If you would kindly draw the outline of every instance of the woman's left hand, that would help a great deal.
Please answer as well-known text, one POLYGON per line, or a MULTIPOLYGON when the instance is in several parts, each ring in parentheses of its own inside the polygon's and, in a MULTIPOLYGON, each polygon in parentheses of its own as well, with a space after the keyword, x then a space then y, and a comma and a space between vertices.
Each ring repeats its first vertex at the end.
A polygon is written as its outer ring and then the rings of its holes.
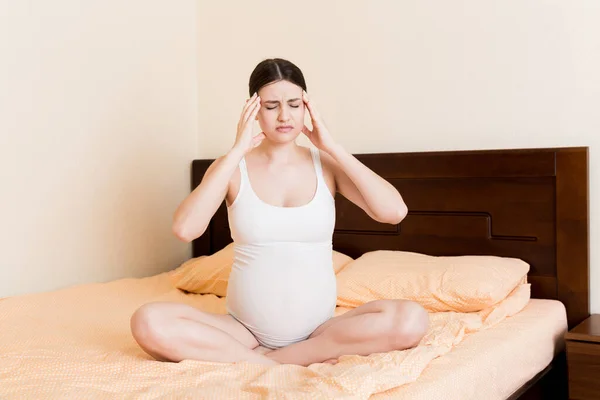
POLYGON ((303 100, 310 115, 313 128, 312 131, 305 125, 302 131, 318 149, 328 153, 335 147, 335 142, 333 138, 330 134, 318 112, 309 100, 307 93, 303 91, 303 100))

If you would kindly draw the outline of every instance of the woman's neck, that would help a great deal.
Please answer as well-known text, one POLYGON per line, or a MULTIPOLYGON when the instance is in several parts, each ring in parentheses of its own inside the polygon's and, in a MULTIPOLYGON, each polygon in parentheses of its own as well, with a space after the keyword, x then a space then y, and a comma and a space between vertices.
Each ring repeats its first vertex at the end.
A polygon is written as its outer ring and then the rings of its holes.
POLYGON ((270 163, 279 164, 284 164, 289 162, 299 154, 299 147, 294 141, 286 143, 276 143, 264 140, 261 144, 257 149, 260 155, 266 158, 270 163))

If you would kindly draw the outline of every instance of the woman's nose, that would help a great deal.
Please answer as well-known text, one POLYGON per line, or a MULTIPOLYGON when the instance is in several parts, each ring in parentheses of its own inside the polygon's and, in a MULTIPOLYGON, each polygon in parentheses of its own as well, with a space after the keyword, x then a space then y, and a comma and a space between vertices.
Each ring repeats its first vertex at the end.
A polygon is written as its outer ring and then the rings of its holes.
POLYGON ((289 120, 289 112, 286 107, 282 107, 278 117, 278 119, 280 122, 284 122, 289 120))

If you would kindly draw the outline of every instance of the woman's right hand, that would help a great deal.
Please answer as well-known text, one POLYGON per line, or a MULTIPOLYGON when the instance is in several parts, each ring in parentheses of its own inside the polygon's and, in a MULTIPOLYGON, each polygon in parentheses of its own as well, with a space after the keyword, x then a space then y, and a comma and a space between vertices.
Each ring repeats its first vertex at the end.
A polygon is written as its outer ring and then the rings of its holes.
POLYGON ((255 93, 251 98, 247 100, 238 123, 237 128, 236 140, 233 148, 241 151, 244 155, 257 146, 265 139, 265 135, 262 132, 255 136, 254 137, 253 130, 254 122, 257 114, 261 106, 261 98, 255 93))

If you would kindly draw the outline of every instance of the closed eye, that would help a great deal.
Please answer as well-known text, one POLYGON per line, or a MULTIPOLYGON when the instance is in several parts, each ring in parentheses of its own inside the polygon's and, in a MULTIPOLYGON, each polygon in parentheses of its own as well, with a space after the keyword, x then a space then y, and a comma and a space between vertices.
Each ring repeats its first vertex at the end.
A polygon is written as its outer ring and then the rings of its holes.
MULTIPOLYGON (((264 107, 268 110, 272 110, 278 107, 276 106, 272 106, 274 107, 264 107)), ((293 108, 298 108, 300 107, 299 103, 298 105, 290 105, 292 104, 288 105, 293 108)))

